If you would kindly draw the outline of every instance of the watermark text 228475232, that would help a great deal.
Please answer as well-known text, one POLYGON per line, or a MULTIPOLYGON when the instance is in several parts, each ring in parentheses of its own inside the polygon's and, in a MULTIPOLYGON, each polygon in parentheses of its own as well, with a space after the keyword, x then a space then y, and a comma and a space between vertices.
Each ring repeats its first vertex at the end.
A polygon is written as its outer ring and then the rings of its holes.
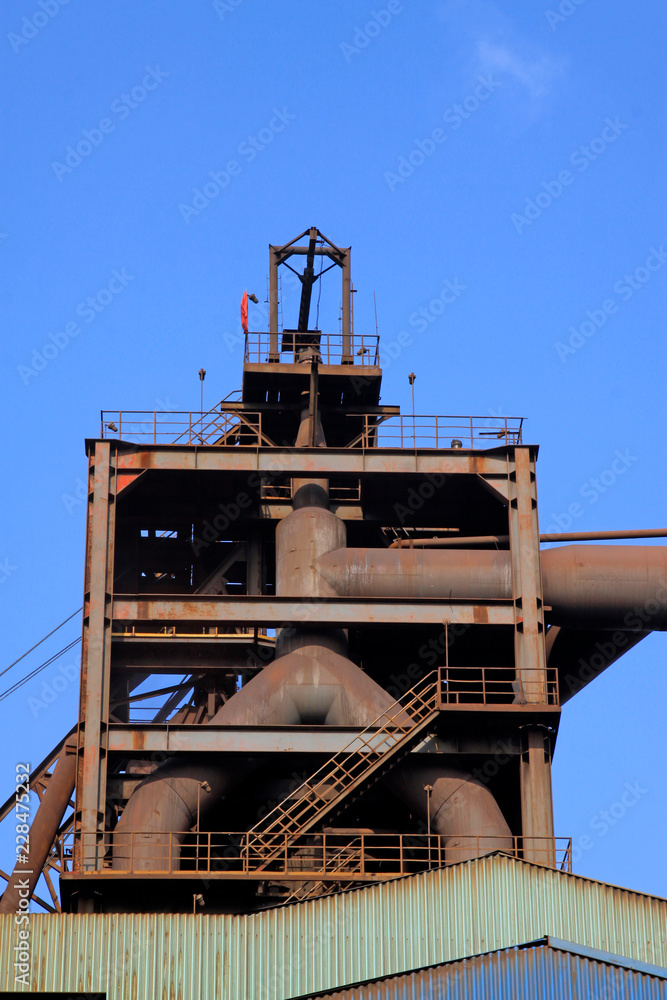
POLYGON ((110 104, 110 112, 115 118, 105 116, 99 120, 98 125, 90 129, 84 128, 81 133, 82 137, 73 145, 66 146, 63 162, 54 159, 51 165, 58 180, 62 181, 64 176, 72 173, 94 150, 102 144, 107 135, 115 130, 117 122, 125 120, 146 98, 149 92, 154 91, 170 74, 162 70, 157 65, 154 69, 147 65, 145 74, 140 83, 131 88, 130 93, 123 93, 110 104))
MULTIPOLYGON (((30 967, 30 935, 29 902, 30 892, 27 878, 19 877, 19 864, 13 876, 19 899, 14 919, 18 941, 14 951, 15 981, 27 986, 30 967)), ((28 870, 29 860, 29 820, 30 804, 29 800, 30 784, 30 765, 25 763, 17 763, 16 770, 15 814, 16 819, 15 830, 15 850, 17 862, 27 867, 20 872, 21 876, 33 874, 28 870)))

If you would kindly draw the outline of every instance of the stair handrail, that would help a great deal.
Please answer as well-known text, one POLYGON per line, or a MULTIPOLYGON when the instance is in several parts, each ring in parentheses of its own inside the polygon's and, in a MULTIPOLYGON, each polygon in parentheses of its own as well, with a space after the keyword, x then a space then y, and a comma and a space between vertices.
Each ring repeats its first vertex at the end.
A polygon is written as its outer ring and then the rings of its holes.
MULTIPOLYGON (((290 808, 296 808, 300 802, 306 808, 317 804, 306 800, 309 792, 322 802, 328 801, 315 789, 338 769, 345 771, 345 763, 349 757, 362 753, 359 744, 368 749, 367 757, 374 756, 378 759, 393 749, 421 722, 439 706, 440 680, 440 670, 434 670, 416 683, 411 689, 398 699, 358 734, 341 750, 304 781, 290 796, 294 806, 278 805, 248 830, 248 847, 251 838, 265 835, 290 836, 285 830, 272 830, 273 826, 283 818, 289 818, 290 808), (412 711, 416 714, 410 726, 400 724, 391 726, 399 716, 412 711), (382 751, 378 750, 377 737, 381 737, 378 746, 384 744, 383 731, 387 736, 399 734, 396 740, 382 751), (297 794, 303 790, 303 795, 297 794)), ((299 836, 298 831, 291 836, 299 836)))

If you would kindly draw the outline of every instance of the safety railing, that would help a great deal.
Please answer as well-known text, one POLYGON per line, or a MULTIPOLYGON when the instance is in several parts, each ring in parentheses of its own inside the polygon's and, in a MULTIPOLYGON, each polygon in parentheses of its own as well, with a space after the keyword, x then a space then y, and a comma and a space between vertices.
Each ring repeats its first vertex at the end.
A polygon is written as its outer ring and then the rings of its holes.
MULTIPOLYGON (((310 362, 314 359, 323 365, 332 365, 351 364, 364 367, 378 367, 380 362, 379 345, 379 336, 369 334, 351 335, 348 354, 342 334, 331 334, 314 331, 303 332, 295 331, 283 331, 278 334, 277 340, 280 362, 285 363, 310 362)), ((245 363, 269 363, 271 345, 269 332, 247 332, 245 339, 245 363)))
POLYGON ((297 881, 372 881, 404 875, 482 857, 491 853, 502 852, 520 859, 572 872, 572 844, 570 838, 458 835, 456 847, 448 845, 450 838, 436 834, 396 833, 312 833, 295 839, 286 833, 279 838, 279 849, 275 851, 276 841, 272 836, 272 857, 267 865, 263 853, 257 854, 257 837, 250 832, 234 832, 106 833, 101 837, 70 832, 60 842, 60 861, 63 871, 96 874, 113 871, 114 876, 159 875, 188 878, 194 874, 225 879, 245 877, 274 878, 297 881), (97 866, 81 864, 78 859, 95 856, 102 860, 97 866))
MULTIPOLYGON (((270 428, 271 414, 258 411, 226 410, 222 408, 206 412, 186 411, 181 412, 145 411, 103 411, 101 415, 101 438, 118 439, 139 445, 198 445, 236 447, 278 447, 266 433, 265 425, 270 428)), ((376 448, 413 448, 447 450, 466 449, 481 450, 504 444, 521 444, 523 418, 505 418, 405 415, 382 416, 370 414, 353 414, 354 420, 362 420, 362 429, 346 447, 359 449, 376 448)))
MULTIPOLYGON (((512 417, 417 415, 383 415, 363 414, 363 430, 348 444, 347 448, 412 448, 445 450, 450 449, 486 449, 506 444, 511 445, 521 444, 523 418, 512 417)), ((355 413, 354 419, 361 419, 355 413)))
POLYGON ((181 627, 174 625, 162 626, 158 624, 151 628, 150 623, 143 623, 139 626, 132 624, 116 626, 112 634, 112 638, 119 639, 127 639, 134 638, 178 641, 184 639, 196 639, 204 641, 210 640, 215 642, 226 641, 230 642, 256 641, 260 640, 265 643, 275 643, 275 635, 269 635, 266 628, 254 626, 246 627, 238 627, 231 631, 226 626, 208 625, 202 625, 197 631, 193 631, 193 627, 181 627))
POLYGON ((442 681, 441 694, 443 702, 450 705, 525 705, 529 702, 534 703, 536 690, 541 693, 541 704, 558 705, 559 701, 558 682, 558 671, 554 668, 527 668, 519 675, 513 667, 445 667, 440 670, 442 681))
POLYGON ((257 865, 269 863, 277 851, 282 849, 282 837, 294 839, 304 834, 374 775, 399 751, 406 751, 412 744, 435 720, 441 705, 441 677, 439 671, 433 671, 389 707, 342 750, 316 771, 284 800, 255 824, 249 832, 248 849, 257 865))
POLYGON ((101 435, 103 439, 115 438, 138 444, 245 446, 254 447, 262 446, 275 447, 274 443, 263 431, 263 415, 258 412, 221 409, 206 412, 186 411, 179 412, 147 411, 101 411, 101 435))
MULTIPOLYGON (((337 484, 334 479, 329 479, 329 498, 333 503, 360 502, 361 498, 361 482, 359 478, 349 485, 337 484)), ((290 503, 292 496, 292 486, 290 481, 285 483, 268 483, 261 486, 260 498, 264 501, 279 501, 290 503)))

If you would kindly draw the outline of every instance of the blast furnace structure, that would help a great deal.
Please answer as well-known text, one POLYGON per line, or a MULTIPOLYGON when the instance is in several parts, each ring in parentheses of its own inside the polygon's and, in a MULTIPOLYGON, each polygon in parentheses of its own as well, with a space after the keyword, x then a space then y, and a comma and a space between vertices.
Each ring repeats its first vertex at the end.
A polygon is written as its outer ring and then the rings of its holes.
MULTIPOLYGON (((571 871, 570 843, 554 834, 550 772, 562 704, 650 630, 665 629, 665 547, 580 544, 606 536, 540 536, 536 484, 537 446, 524 441, 522 419, 407 415, 380 402, 381 368, 378 336, 353 331, 350 254, 312 227, 286 245, 270 247, 270 330, 246 333, 242 391, 200 414, 103 412, 100 437, 86 442, 89 466, 80 716, 77 724, 38 771, 43 800, 30 835, 31 890, 44 870, 55 908, 69 913, 245 913, 499 854, 561 873, 571 871), (311 290, 328 270, 342 276, 341 332, 311 329, 311 290), (296 328, 279 330, 279 273, 289 266, 302 284, 296 328), (567 542, 559 548, 540 549, 544 541, 567 542)), ((17 903, 10 879, 0 910, 12 913, 17 903)))

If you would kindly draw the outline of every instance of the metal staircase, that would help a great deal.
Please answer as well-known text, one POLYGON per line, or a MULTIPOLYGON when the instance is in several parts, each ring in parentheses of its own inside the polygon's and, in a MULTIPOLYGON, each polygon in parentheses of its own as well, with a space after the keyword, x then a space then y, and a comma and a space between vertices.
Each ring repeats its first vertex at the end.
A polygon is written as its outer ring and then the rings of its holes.
POLYGON ((249 830, 246 841, 249 868, 258 872, 284 852, 285 848, 358 793, 362 787, 377 779, 411 749, 434 725, 443 706, 441 672, 434 671, 417 684, 361 732, 341 751, 328 761, 283 801, 249 830))
POLYGON ((363 857, 363 850, 355 850, 355 843, 351 842, 343 847, 331 860, 332 865, 335 866, 341 877, 340 881, 317 880, 300 884, 288 894, 282 902, 286 903, 295 902, 330 894, 334 892, 343 891, 359 884, 354 880, 346 880, 346 875, 350 874, 355 875, 361 866, 363 857))

